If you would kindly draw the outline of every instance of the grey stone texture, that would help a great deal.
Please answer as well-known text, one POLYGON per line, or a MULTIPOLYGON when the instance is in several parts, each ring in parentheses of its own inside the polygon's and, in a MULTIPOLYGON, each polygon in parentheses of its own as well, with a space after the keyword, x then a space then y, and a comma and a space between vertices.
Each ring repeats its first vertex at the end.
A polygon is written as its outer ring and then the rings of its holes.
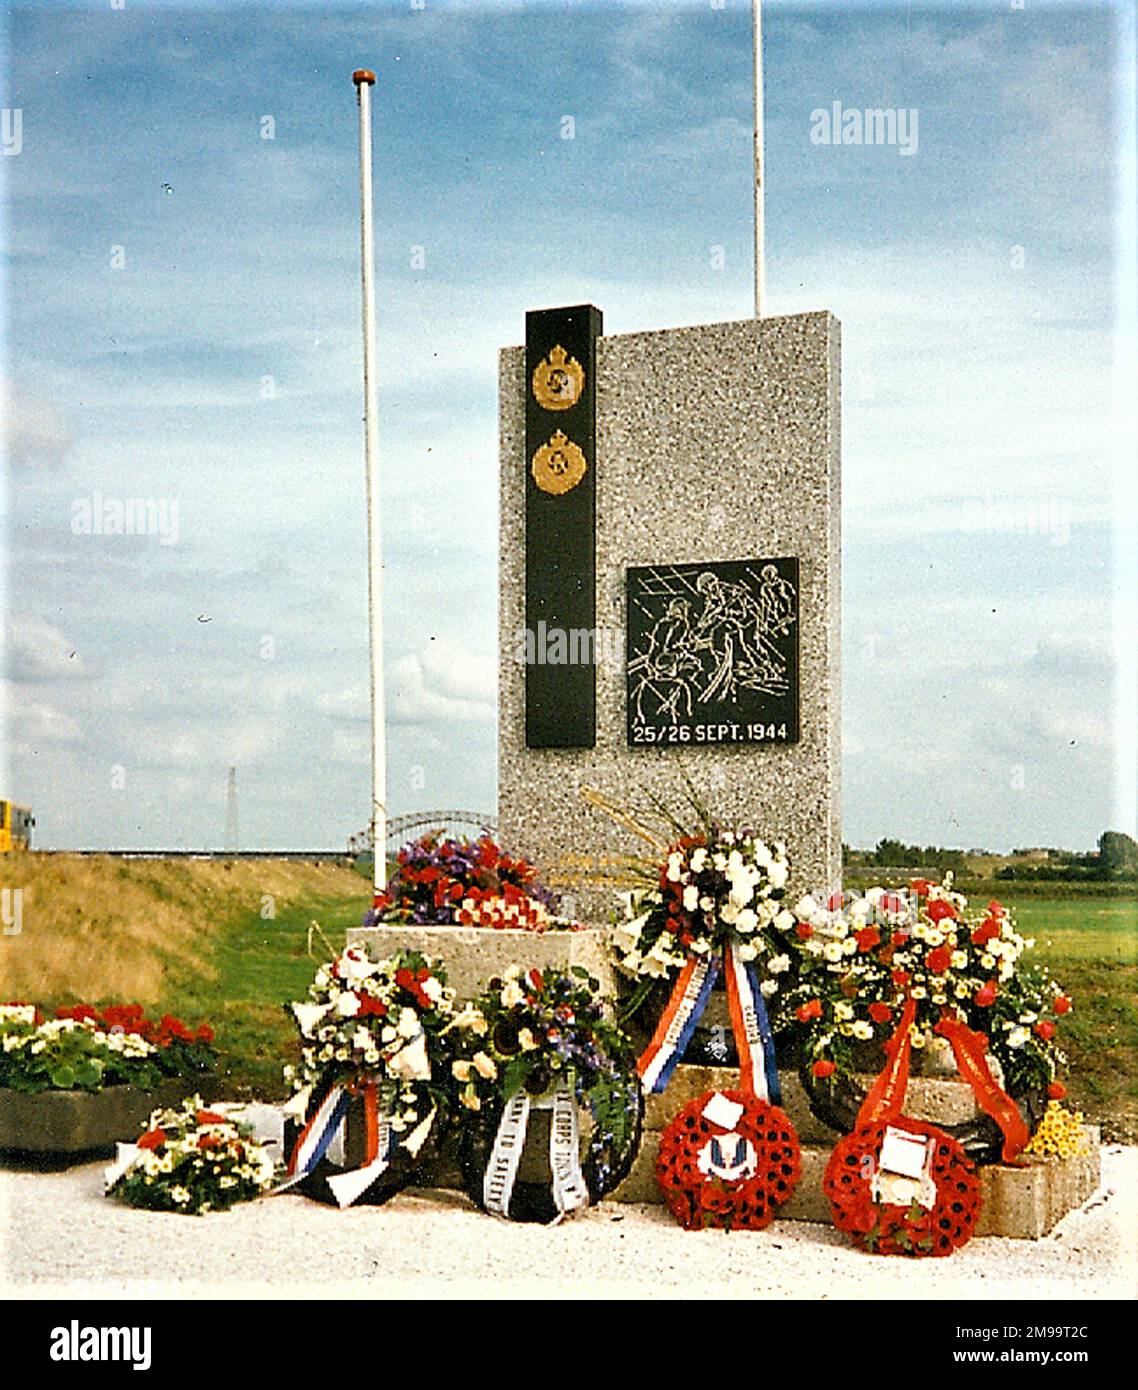
POLYGON ((535 860, 547 882, 573 897, 567 908, 591 924, 608 921, 622 861, 648 847, 581 799, 580 788, 592 786, 620 804, 643 806, 649 793, 682 811, 685 773, 719 818, 785 841, 792 861, 791 894, 830 889, 840 882, 840 329, 829 312, 603 337, 598 344, 597 531, 597 622, 601 637, 596 748, 578 750, 529 750, 524 740, 524 667, 516 658, 524 621, 525 350, 509 347, 500 353, 501 500, 500 515, 499 831, 504 845, 535 860), (801 740, 797 745, 706 747, 684 749, 628 748, 625 723, 625 573, 628 566, 785 556, 799 556, 801 740))

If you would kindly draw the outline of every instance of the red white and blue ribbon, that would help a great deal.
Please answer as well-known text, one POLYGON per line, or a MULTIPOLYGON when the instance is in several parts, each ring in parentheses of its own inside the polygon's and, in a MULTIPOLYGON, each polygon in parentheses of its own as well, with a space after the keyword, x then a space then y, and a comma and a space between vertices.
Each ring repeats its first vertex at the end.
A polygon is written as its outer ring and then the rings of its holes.
POLYGON ((658 1093, 664 1090, 683 1054, 705 1009, 718 973, 718 960, 713 956, 698 956, 693 953, 689 955, 662 1014, 652 1039, 636 1064, 645 1093, 658 1093))
POLYGON ((299 1183, 313 1171, 334 1145, 341 1145, 346 1137, 349 1109, 354 1095, 361 1093, 364 1101, 365 1133, 365 1161, 359 1168, 331 1176, 327 1181, 340 1207, 349 1206, 362 1195, 389 1166, 394 1146, 394 1135, 387 1116, 380 1114, 375 1082, 365 1082, 359 1092, 344 1086, 333 1086, 305 1124, 294 1146, 287 1165, 287 1178, 274 1191, 274 1195, 287 1191, 299 1183))
MULTIPOLYGON (((773 1037, 756 969, 751 963, 742 961, 730 944, 723 951, 729 1013, 739 1059, 742 1088, 776 1106, 781 1100, 773 1037)), ((645 1092, 663 1093, 705 1009, 719 969, 718 957, 702 957, 691 954, 681 971, 652 1039, 637 1063, 645 1092)))
POLYGON ((773 1037, 757 973, 752 964, 741 960, 729 944, 725 949, 726 982, 729 1012, 739 1060, 742 1088, 772 1105, 782 1104, 773 1037))

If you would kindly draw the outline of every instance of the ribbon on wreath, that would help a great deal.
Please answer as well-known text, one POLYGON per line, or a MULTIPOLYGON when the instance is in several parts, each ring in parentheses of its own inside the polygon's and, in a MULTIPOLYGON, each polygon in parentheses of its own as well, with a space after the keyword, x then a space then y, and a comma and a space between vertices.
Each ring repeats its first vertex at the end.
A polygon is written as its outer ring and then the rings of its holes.
POLYGON ((523 1088, 514 1093, 504 1107, 483 1179, 483 1203, 489 1214, 507 1216, 527 1135, 530 1115, 535 1110, 550 1110, 549 1155, 554 1203, 559 1214, 566 1215, 587 1205, 590 1199, 580 1161, 580 1134, 576 1099, 566 1080, 561 1078, 550 1096, 535 1101, 523 1088))
MULTIPOLYGON (((738 1054, 743 1089, 774 1105, 781 1104, 773 1038, 756 970, 751 963, 742 961, 730 943, 722 949, 729 1013, 738 1054)), ((707 1005, 721 963, 717 955, 701 957, 691 954, 681 971, 652 1039, 636 1064, 645 1092, 663 1093, 707 1005)))
MULTIPOLYGON (((987 1062, 987 1038, 946 1011, 934 1031, 949 1041, 960 1076, 969 1084, 979 1105, 998 1125, 1004 1137, 1002 1157, 1006 1164, 1015 1164, 1030 1138, 1030 1132, 1015 1102, 997 1082, 987 1062)), ((886 1048, 887 1062, 868 1092, 857 1117, 856 1129, 896 1120, 903 1109, 909 1079, 912 1042, 911 1033, 916 1013, 916 1001, 909 997, 905 1002, 899 1024, 886 1048)))
POLYGON ((343 1143, 346 1136, 349 1109, 353 1098, 362 1096, 364 1104, 365 1130, 365 1160, 358 1168, 330 1176, 327 1183, 341 1209, 350 1206, 389 1168, 394 1148, 394 1135, 388 1116, 380 1112, 376 1082, 370 1078, 361 1082, 333 1086, 303 1127, 289 1158, 286 1180, 275 1188, 272 1195, 283 1193, 301 1182, 312 1173, 334 1145, 343 1143))
POLYGON ((960 1020, 945 1012, 934 1031, 949 1041, 959 1073, 970 1086, 980 1107, 997 1123, 1003 1135, 1002 1159, 1005 1164, 1016 1164, 1030 1139, 1030 1131, 1016 1103, 998 1083, 992 1073, 987 1060, 988 1041, 984 1034, 970 1029, 960 1020))

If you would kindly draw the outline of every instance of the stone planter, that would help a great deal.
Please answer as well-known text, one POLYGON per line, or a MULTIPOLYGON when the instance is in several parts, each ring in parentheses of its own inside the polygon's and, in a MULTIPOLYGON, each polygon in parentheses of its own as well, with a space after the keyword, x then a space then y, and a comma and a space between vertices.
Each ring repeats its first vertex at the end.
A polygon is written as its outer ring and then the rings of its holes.
POLYGON ((137 1139, 152 1109, 179 1104, 185 1096, 203 1091, 202 1078, 179 1079, 169 1078, 150 1091, 130 1086, 111 1086, 97 1092, 53 1091, 30 1093, 0 1089, 0 1152, 51 1156, 58 1158, 80 1154, 113 1153, 115 1142, 131 1142, 137 1139))
POLYGON ((494 929, 465 926, 446 926, 383 924, 377 927, 350 928, 347 932, 347 946, 364 947, 371 959, 385 959, 405 949, 441 960, 446 968, 447 978, 460 1000, 470 999, 483 991, 490 977, 502 974, 512 964, 548 971, 584 967, 600 983, 603 996, 613 997, 616 985, 607 944, 607 932, 592 927, 577 931, 530 932, 514 929, 494 929))

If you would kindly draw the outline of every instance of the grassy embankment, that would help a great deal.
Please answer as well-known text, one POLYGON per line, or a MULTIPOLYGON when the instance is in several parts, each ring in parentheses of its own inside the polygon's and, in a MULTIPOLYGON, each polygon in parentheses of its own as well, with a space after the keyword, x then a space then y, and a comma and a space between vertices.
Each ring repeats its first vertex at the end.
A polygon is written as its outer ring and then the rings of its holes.
MULTIPOLYGON (((224 1058, 224 1087, 234 1095, 280 1096, 282 1063, 296 1054, 293 1030, 281 1003, 304 995, 316 962, 307 953, 308 924, 315 918, 333 943, 342 943, 344 929, 358 921, 369 900, 366 880, 346 867, 275 861, 126 861, 33 854, 8 863, 7 883, 24 889, 22 934, 0 939, 0 999, 33 999, 48 1007, 85 998, 93 1002, 134 1001, 215 1025, 224 1058)), ((1108 1137, 1138 1139, 1138 898, 1065 892, 1016 894, 1009 883, 977 882, 960 885, 978 902, 995 895, 1008 904, 1077 1003, 1064 1028, 1070 1064, 1071 1102, 1104 1124, 1108 1137)))

